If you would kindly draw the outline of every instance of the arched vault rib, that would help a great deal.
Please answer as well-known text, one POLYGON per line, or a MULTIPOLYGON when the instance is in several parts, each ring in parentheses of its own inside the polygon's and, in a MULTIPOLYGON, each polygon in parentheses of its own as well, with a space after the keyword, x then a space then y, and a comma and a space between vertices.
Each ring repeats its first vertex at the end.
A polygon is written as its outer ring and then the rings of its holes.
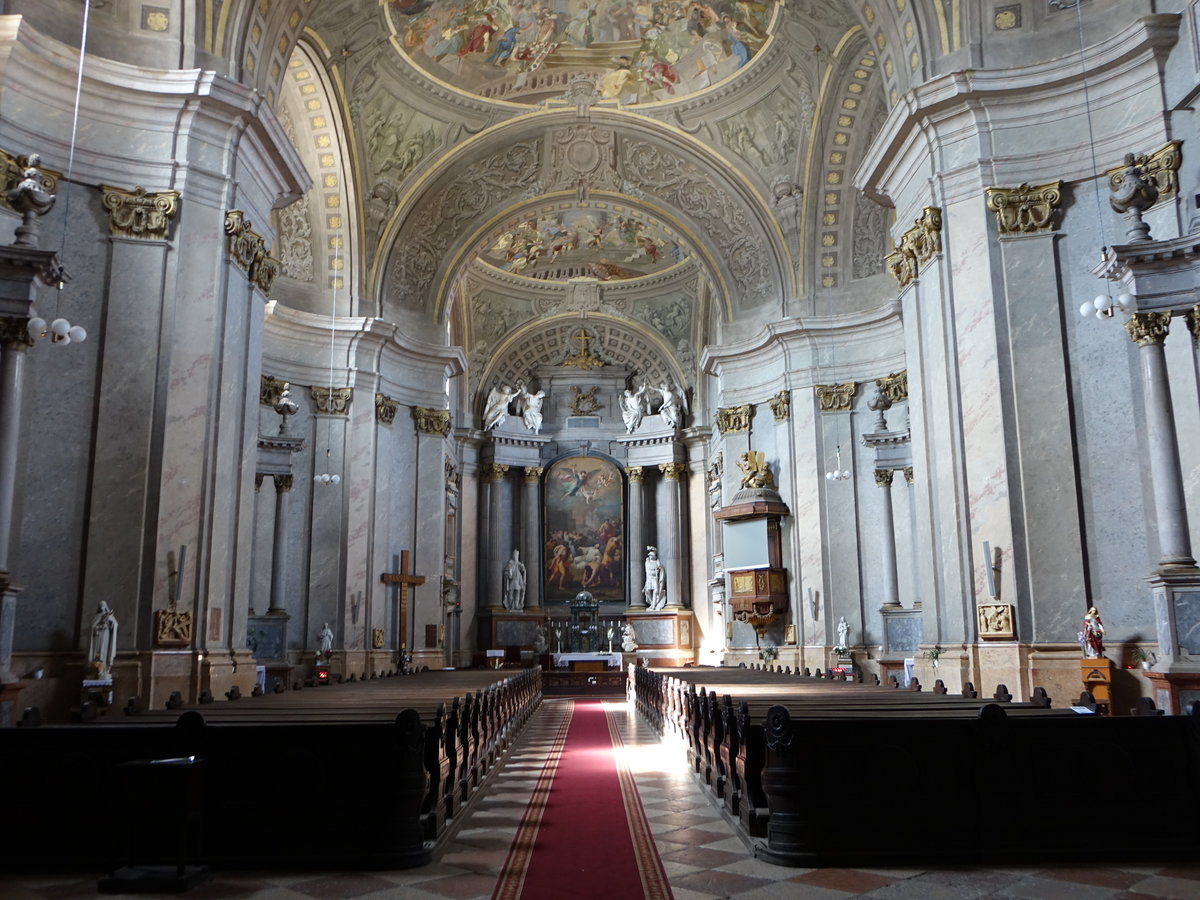
POLYGON ((615 109, 593 108, 585 119, 573 109, 547 109, 494 126, 459 145, 409 189, 387 227, 391 252, 371 276, 385 302, 445 317, 444 298, 456 274, 469 257, 480 233, 520 204, 565 192, 581 197, 608 193, 626 203, 640 203, 673 221, 696 242, 696 251, 711 268, 712 282, 726 290, 720 304, 729 312, 779 301, 794 292, 790 263, 781 231, 764 198, 744 178, 696 139, 672 126, 615 109))

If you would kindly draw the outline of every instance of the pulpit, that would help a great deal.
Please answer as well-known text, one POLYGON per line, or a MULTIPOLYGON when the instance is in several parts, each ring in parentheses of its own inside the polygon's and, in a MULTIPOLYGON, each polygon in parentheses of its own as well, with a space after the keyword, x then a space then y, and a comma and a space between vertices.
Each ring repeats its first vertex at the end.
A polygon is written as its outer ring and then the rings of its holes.
MULTIPOLYGON (((743 482, 743 489, 734 496, 733 503, 715 512, 714 517, 723 524, 725 562, 730 581, 728 597, 733 617, 752 626, 759 635, 771 624, 786 616, 788 610, 787 571, 782 565, 781 517, 791 514, 771 485, 757 484, 748 476, 743 482)), ((765 470, 760 468, 752 471, 756 474, 765 470)))

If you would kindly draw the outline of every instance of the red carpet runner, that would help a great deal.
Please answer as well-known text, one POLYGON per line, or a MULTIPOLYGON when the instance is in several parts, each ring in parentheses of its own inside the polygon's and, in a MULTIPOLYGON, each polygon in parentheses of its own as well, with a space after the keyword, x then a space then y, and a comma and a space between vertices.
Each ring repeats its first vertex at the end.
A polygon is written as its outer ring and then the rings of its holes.
POLYGON ((610 900, 643 897, 647 900, 670 900, 672 894, 630 772, 621 760, 622 743, 616 725, 600 701, 573 701, 563 723, 521 823, 493 895, 493 900, 536 900, 565 897, 610 900))

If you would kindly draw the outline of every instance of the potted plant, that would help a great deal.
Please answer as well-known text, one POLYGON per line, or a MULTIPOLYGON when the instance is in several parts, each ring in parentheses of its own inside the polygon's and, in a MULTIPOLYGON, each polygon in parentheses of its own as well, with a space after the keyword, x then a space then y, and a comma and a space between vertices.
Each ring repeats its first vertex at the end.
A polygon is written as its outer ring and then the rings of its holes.
POLYGON ((1140 663, 1142 670, 1149 670, 1153 665, 1155 661, 1155 656, 1153 652, 1139 646, 1133 648, 1130 652, 1130 658, 1133 662, 1140 663))

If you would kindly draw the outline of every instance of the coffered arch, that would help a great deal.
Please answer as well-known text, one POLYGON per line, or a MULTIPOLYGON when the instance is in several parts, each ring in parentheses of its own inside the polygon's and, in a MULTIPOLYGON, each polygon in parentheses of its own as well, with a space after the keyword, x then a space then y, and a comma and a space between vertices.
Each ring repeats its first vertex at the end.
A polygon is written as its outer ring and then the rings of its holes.
POLYGON ((695 252, 706 262, 727 317, 737 310, 775 303, 794 293, 790 262, 779 226, 760 193, 702 142, 678 128, 616 109, 592 108, 582 117, 576 109, 559 108, 539 111, 492 127, 460 144, 410 188, 389 223, 391 254, 370 280, 378 286, 384 308, 421 309, 443 321, 446 313, 445 297, 458 271, 473 252, 480 235, 522 203, 611 195, 672 221, 694 244, 695 252))

